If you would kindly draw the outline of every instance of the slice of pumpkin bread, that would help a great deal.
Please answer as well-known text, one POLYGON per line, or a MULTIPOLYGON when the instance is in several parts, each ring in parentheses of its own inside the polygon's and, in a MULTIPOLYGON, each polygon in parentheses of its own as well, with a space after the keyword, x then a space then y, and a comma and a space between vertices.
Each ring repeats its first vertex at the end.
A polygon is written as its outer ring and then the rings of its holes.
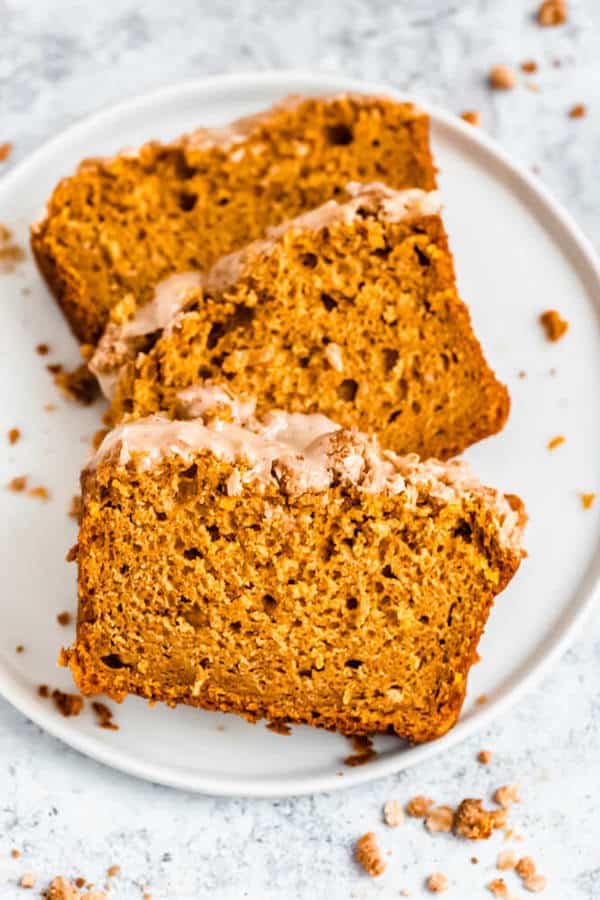
POLYGON ((179 273, 161 284, 154 300, 123 321, 110 323, 89 365, 113 399, 109 424, 163 410, 175 416, 180 392, 205 379, 227 379, 235 394, 256 397, 260 414, 273 407, 304 413, 321 412, 343 425, 378 434, 383 444, 397 452, 447 458, 502 428, 509 410, 509 395, 488 366, 471 326, 468 309, 458 295, 451 253, 440 214, 439 194, 415 189, 397 192, 381 184, 349 184, 341 197, 271 230, 269 237, 218 261, 203 279, 198 273, 179 273))
POLYGON ((250 403, 233 402, 223 388, 206 389, 200 417, 183 422, 157 415, 121 425, 107 436, 82 476, 82 518, 76 555, 79 571, 79 609, 76 642, 63 656, 83 694, 104 693, 119 701, 132 692, 148 699, 238 713, 253 721, 262 717, 356 733, 393 732, 416 743, 438 737, 454 724, 462 706, 468 673, 494 599, 519 567, 524 513, 520 500, 481 486, 463 463, 426 462, 381 451, 375 439, 337 426, 322 415, 272 412, 256 420, 250 403))
POLYGON ((31 243, 36 260, 76 335, 84 342, 95 343, 101 334, 112 306, 128 292, 141 304, 151 297, 154 286, 171 273, 207 268, 220 257, 264 235, 266 228, 333 198, 349 180, 384 180, 393 187, 435 187, 435 171, 430 154, 428 117, 411 104, 380 97, 350 94, 323 98, 291 97, 265 112, 237 121, 224 128, 200 129, 169 144, 150 142, 137 151, 126 151, 112 158, 84 160, 75 175, 60 182, 51 196, 43 219, 32 227, 31 243))

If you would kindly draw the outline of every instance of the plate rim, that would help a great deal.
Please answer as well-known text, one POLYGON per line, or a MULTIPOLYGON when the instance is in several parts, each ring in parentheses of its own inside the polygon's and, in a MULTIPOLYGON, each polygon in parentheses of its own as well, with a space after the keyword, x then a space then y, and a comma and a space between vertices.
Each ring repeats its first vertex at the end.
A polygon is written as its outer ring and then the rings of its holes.
MULTIPOLYGON (((486 727, 516 703, 539 683, 574 639, 600 596, 600 542, 598 540, 583 579, 575 588, 571 602, 542 649, 513 675, 497 697, 473 716, 461 721, 441 739, 372 761, 368 766, 346 770, 342 779, 334 774, 276 777, 273 782, 265 781, 263 776, 217 777, 170 769, 168 764, 149 763, 105 744, 98 738, 76 730, 51 712, 45 712, 36 699, 0 661, 0 695, 42 729, 84 755, 127 774, 166 786, 212 796, 266 798, 270 799, 344 789, 407 769, 451 748, 486 727)), ((86 131, 123 117, 128 112, 139 112, 183 95, 213 94, 231 89, 246 91, 270 88, 281 91, 281 96, 291 92, 334 93, 346 91, 386 95, 415 103, 429 114, 432 121, 477 146, 499 162, 550 216, 556 226, 567 236, 572 253, 571 267, 579 272, 583 262, 598 292, 596 306, 600 309, 600 263, 589 240, 568 210, 559 203, 545 185, 490 137, 439 106, 413 97, 386 84, 351 78, 335 72, 311 72, 301 68, 229 73, 182 81, 159 89, 140 93, 82 118, 47 140, 0 178, 0 199, 48 154, 84 135, 86 131)))

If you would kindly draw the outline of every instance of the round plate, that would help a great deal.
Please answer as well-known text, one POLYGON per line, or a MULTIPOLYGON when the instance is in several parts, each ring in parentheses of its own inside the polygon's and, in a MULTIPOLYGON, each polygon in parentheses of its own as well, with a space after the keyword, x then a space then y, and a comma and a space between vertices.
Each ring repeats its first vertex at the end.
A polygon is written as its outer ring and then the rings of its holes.
MULTIPOLYGON (((114 711, 120 731, 100 730, 88 708, 78 718, 62 718, 51 702, 37 697, 39 683, 70 690, 70 674, 55 666, 59 648, 72 640, 72 628, 59 627, 55 616, 64 609, 76 613, 75 567, 64 562, 66 550, 76 541, 76 525, 66 514, 92 434, 99 426, 100 408, 83 409, 57 396, 46 363, 75 364, 79 351, 29 256, 13 273, 0 276, 2 307, 2 430, 19 426, 23 438, 1 454, 1 481, 28 473, 30 485, 48 487, 49 502, 4 490, 0 494, 4 555, 0 578, 0 691, 32 720, 82 752, 129 773, 178 787, 215 794, 273 796, 339 788, 399 770, 440 752, 486 724, 535 682, 566 645, 592 598, 600 567, 598 547, 600 504, 584 512, 579 494, 599 489, 600 423, 594 398, 600 393, 600 275, 591 249, 572 221, 535 179, 506 157, 484 134, 445 112, 423 105, 431 115, 433 144, 445 205, 445 215, 461 289, 490 362, 512 392, 512 415, 502 434, 479 444, 467 454, 482 480, 523 496, 531 519, 525 539, 529 555, 514 581, 497 602, 480 647, 482 660, 471 673, 468 697, 458 726, 440 741, 411 748, 392 738, 377 739, 378 759, 359 769, 342 765, 350 747, 341 736, 298 727, 289 738, 237 718, 183 708, 150 707, 132 697, 114 711), (536 319, 546 308, 556 308, 571 322, 567 336, 558 344, 548 344, 536 319), (551 453, 546 444, 558 434, 567 441, 551 453), (35 354, 39 342, 51 345, 49 357, 35 354)), ((29 223, 39 216, 54 185, 84 157, 105 154, 155 138, 166 139, 200 125, 217 125, 267 106, 288 93, 322 94, 347 90, 393 93, 383 86, 299 73, 268 73, 211 79, 182 85, 139 98, 88 119, 42 147, 0 183, 1 218, 25 247, 29 223)))

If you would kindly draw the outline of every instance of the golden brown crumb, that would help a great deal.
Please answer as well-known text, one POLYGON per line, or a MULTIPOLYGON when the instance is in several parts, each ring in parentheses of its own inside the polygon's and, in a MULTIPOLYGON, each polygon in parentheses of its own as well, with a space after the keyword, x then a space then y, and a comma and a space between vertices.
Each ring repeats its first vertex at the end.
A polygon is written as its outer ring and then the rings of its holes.
POLYGON ((584 509, 590 509, 594 503, 596 497, 596 493, 581 493, 581 502, 584 509))
POLYGON ((502 878, 497 878, 492 881, 488 883, 487 887, 490 892, 497 898, 509 898, 509 892, 507 886, 505 882, 502 878))
POLYGON ((531 74, 537 72, 538 66, 536 62, 532 60, 528 60, 523 62, 522 61, 520 68, 524 73, 531 74))
POLYGON ((560 340, 567 331, 569 326, 568 321, 562 318, 558 310, 547 310, 540 315, 539 320, 545 331, 547 339, 552 342, 560 340))
POLYGON ((532 857, 527 856, 519 859, 515 867, 517 873, 522 880, 527 880, 533 877, 536 873, 536 866, 532 857))
POLYGON ((72 371, 59 371, 55 373, 54 382, 63 392, 70 399, 83 405, 91 405, 97 398, 100 392, 97 380, 89 370, 87 364, 84 363, 72 371))
POLYGON ((449 886, 448 878, 442 873, 434 873, 427 878, 426 885, 428 890, 432 893, 441 893, 446 891, 449 886))
POLYGON ((15 649, 16 653, 20 654, 24 652, 24 648, 25 649, 23 644, 18 644, 15 649))
POLYGON ((41 486, 35 486, 37 487, 30 488, 27 493, 29 497, 40 499, 44 501, 49 501, 49 492, 45 487, 41 486))
POLYGON ((8 489, 14 492, 23 492, 26 488, 27 480, 27 476, 17 476, 12 479, 7 485, 8 489))
POLYGON ((73 518, 79 521, 81 516, 82 506, 81 495, 73 495, 69 509, 68 515, 73 518))
POLYGON ((80 889, 84 887, 85 887, 86 881, 83 877, 77 877, 75 880, 75 886, 80 889))
POLYGON ((11 428, 8 432, 8 440, 11 446, 17 443, 21 436, 21 433, 19 429, 15 427, 16 428, 11 428))
POLYGON ((355 859, 365 870, 371 877, 379 877, 385 870, 386 864, 382 856, 378 845, 376 835, 372 832, 367 832, 358 839, 355 848, 355 859))
POLYGON ((511 850, 506 850, 500 852, 497 858, 496 867, 500 870, 506 870, 515 869, 517 862, 514 852, 511 850))
POLYGON ((19 263, 25 259, 25 254, 23 250, 20 246, 13 242, 11 231, 5 226, 0 224, 0 273, 8 274, 14 271, 19 263))
POLYGON ((526 889, 531 892, 539 892, 543 891, 546 887, 546 880, 544 876, 536 873, 531 877, 527 879, 523 880, 523 884, 526 889))
POLYGON ((71 625, 72 617, 71 613, 67 611, 63 611, 57 615, 57 622, 62 626, 68 626, 70 623, 71 625))
POLYGON ((35 876, 31 873, 27 873, 22 876, 20 883, 20 887, 27 889, 31 889, 35 887, 36 881, 35 876))
POLYGON ((434 809, 428 815, 425 822, 425 826, 430 833, 438 833, 443 832, 448 833, 452 831, 454 819, 454 810, 449 806, 439 806, 434 809))
POLYGON ((39 343, 36 347, 36 352, 40 355, 44 356, 48 354, 50 350, 50 348, 48 344, 44 343, 39 343))
POLYGON ((41 698, 46 699, 50 696, 48 685, 44 684, 38 685, 37 693, 41 698))
POLYGON ((0 162, 6 161, 10 155, 12 151, 12 144, 9 142, 0 143, 0 162))
POLYGON ((366 735, 352 735, 349 739, 355 751, 355 754, 350 755, 343 760, 345 765, 351 767, 357 767, 369 763, 377 757, 377 753, 373 746, 372 738, 366 735))
POLYGON ((394 799, 386 801, 383 811, 384 822, 391 827, 397 827, 403 823, 404 819, 404 811, 400 801, 394 799))
POLYGON ((292 730, 287 722, 282 720, 273 720, 275 721, 268 722, 266 726, 268 730, 280 735, 284 736, 288 736, 292 734, 292 730))
POLYGON ((63 365, 60 363, 51 363, 46 365, 46 368, 49 373, 53 375, 57 375, 63 371, 63 365))
POLYGON ((497 789, 494 795, 494 800, 501 806, 506 808, 512 804, 520 802, 519 791, 518 785, 513 783, 513 784, 502 786, 497 789))
POLYGON ((478 864, 479 861, 477 857, 474 856, 470 858, 470 862, 473 864, 478 864))
POLYGON ((48 403, 44 405, 44 411, 49 412, 53 411, 56 409, 56 405, 52 403, 48 403))
POLYGON ((119 726, 112 721, 113 714, 111 709, 105 704, 99 701, 93 701, 91 705, 92 709, 96 716, 98 726, 110 730, 119 730, 119 726))
POLYGON ((508 90, 514 88, 516 81, 516 77, 513 69, 504 65, 498 65, 491 68, 489 75, 489 84, 493 89, 508 90))
POLYGON ((484 705, 487 701, 487 695, 483 694, 477 697, 476 702, 477 705, 484 705))
POLYGON ((67 553, 65 558, 67 562, 73 562, 77 560, 78 545, 77 543, 71 547, 67 553))
POLYGON ((544 27, 563 25, 567 20, 567 7, 566 0, 544 0, 539 7, 537 14, 537 20, 540 25, 544 27))
POLYGON ((425 818, 434 803, 433 799, 422 795, 417 795, 409 801, 406 807, 406 811, 409 816, 417 818, 425 818))
POLYGON ((107 873, 108 878, 112 878, 116 876, 120 873, 121 868, 120 865, 113 865, 108 868, 107 873))
POLYGON ((570 118, 575 119, 581 118, 585 117, 587 113, 587 109, 585 105, 581 104, 576 104, 570 109, 568 114, 570 118))
POLYGON ((77 694, 67 693, 56 689, 52 691, 52 698, 56 707, 64 717, 71 717, 78 716, 81 712, 83 708, 83 698, 77 694))
POLYGON ((21 855, 20 851, 17 849, 12 849, 10 854, 13 859, 18 859, 21 855))
POLYGON ((453 829, 458 836, 471 840, 489 839, 494 829, 503 827, 506 823, 506 810, 485 810, 481 799, 466 798, 460 804, 455 813, 453 829))
POLYGON ((556 436, 549 441, 547 445, 547 448, 552 451, 561 445, 566 441, 565 437, 561 435, 556 436))
POLYGON ((487 750, 481 750, 478 754, 477 758, 478 762, 482 764, 487 765, 491 762, 492 758, 492 753, 487 750))
POLYGON ((472 125, 477 127, 481 125, 481 115, 479 111, 472 110, 468 110, 461 113, 461 118, 466 122, 472 125))

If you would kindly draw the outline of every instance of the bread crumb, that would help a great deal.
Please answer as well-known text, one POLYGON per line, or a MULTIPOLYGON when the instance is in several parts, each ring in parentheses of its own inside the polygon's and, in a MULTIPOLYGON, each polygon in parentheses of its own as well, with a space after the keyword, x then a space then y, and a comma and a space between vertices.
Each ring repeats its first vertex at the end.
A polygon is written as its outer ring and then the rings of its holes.
POLYGON ((78 549, 78 545, 77 543, 71 547, 68 551, 65 558, 66 562, 73 562, 77 560, 78 549))
POLYGON ((486 694, 481 694, 483 695, 479 695, 476 699, 476 704, 479 705, 483 705, 488 702, 487 701, 488 699, 486 694))
POLYGON ((530 878, 523 880, 523 884, 526 889, 531 892, 539 892, 543 891, 546 887, 546 880, 544 876, 536 873, 530 878))
POLYGON ((23 644, 18 644, 15 649, 16 653, 20 654, 24 652, 25 648, 23 644))
POLYGON ((86 881, 83 877, 77 877, 75 880, 75 886, 80 889, 84 887, 85 887, 86 881))
POLYGON ((29 489, 27 493, 30 497, 47 501, 49 500, 49 492, 45 487, 41 486, 37 486, 29 489))
POLYGON ((120 865, 113 865, 108 868, 107 873, 108 878, 112 878, 116 876, 120 873, 121 869, 120 865))
POLYGON ((344 765, 351 767, 357 767, 369 763, 377 757, 377 753, 373 746, 372 738, 366 735, 353 735, 348 738, 356 752, 343 760, 344 765))
POLYGON ((466 122, 478 128, 481 124, 481 115, 479 111, 473 110, 468 110, 461 113, 460 117, 466 122))
POLYGON ((99 385, 95 377, 90 371, 85 362, 72 371, 59 371, 55 373, 54 382, 63 392, 68 398, 83 405, 91 405, 99 396, 100 392, 99 385))
POLYGON ((506 810, 487 810, 483 808, 483 803, 481 799, 466 798, 460 804, 455 813, 453 829, 458 836, 471 840, 489 839, 494 829, 506 826, 506 810))
POLYGON ((43 408, 44 408, 44 411, 49 412, 53 411, 56 409, 56 405, 52 403, 46 403, 43 408))
POLYGON ((517 862, 514 852, 511 850, 506 850, 500 852, 497 858, 496 865, 497 869, 502 870, 506 870, 515 869, 517 862))
POLYGON ((548 442, 547 446, 548 450, 552 451, 564 443, 565 443, 566 439, 564 436, 560 435, 553 438, 548 442))
POLYGON ((569 325, 568 321, 562 318, 558 310, 547 310, 540 315, 539 320, 545 331, 547 339, 552 342, 556 342, 561 339, 568 329, 569 325))
POLYGON ((46 895, 47 900, 109 900, 108 895, 105 891, 91 891, 94 885, 87 884, 84 878, 76 878, 74 884, 61 876, 57 876, 50 885, 46 895), (79 891, 87 887, 90 892, 82 895, 79 891))
POLYGON ((14 427, 8 431, 8 440, 10 445, 13 445, 17 443, 21 436, 21 432, 18 428, 14 427))
POLYGON ((581 104, 576 104, 570 109, 568 114, 571 119, 577 119, 585 117, 587 113, 587 109, 585 105, 581 104))
POLYGON ((355 859, 371 877, 378 877, 385 871, 386 865, 379 848, 375 834, 372 832, 367 832, 358 839, 355 848, 355 859))
POLYGON ((35 887, 36 881, 35 876, 31 873, 27 873, 22 876, 20 883, 20 887, 27 889, 31 889, 35 887))
POLYGON ((409 816, 417 818, 424 818, 427 816, 430 809, 434 804, 433 799, 422 795, 417 795, 409 801, 406 807, 406 811, 409 816))
POLYGON ((509 892, 507 886, 505 882, 502 878, 497 878, 487 884, 487 889, 497 898, 509 898, 509 892))
POLYGON ((484 765, 488 765, 492 759, 492 753, 487 750, 480 750, 477 757, 478 762, 484 765))
POLYGON ((537 20, 539 24, 544 27, 558 26, 567 22, 567 7, 566 0, 544 0, 539 7, 537 14, 537 20))
POLYGON ((7 160, 11 154, 13 145, 9 142, 2 142, 0 145, 0 162, 3 162, 7 160))
POLYGON ((532 857, 527 856, 519 859, 515 867, 517 873, 522 880, 527 880, 533 877, 536 873, 536 865, 532 857))
POLYGON ((7 274, 14 272, 18 264, 25 259, 25 252, 20 246, 13 242, 11 230, 0 223, 0 273, 7 274))
POLYGON ((44 343, 39 343, 36 347, 36 353, 43 356, 48 355, 50 348, 48 344, 44 343))
POLYGON ((71 613, 67 611, 63 611, 57 615, 57 622, 62 626, 66 626, 70 625, 72 621, 72 617, 71 613))
POLYGON ((46 369, 50 374, 57 375, 63 371, 63 365, 59 363, 52 363, 46 365, 46 369))
POLYGON ((474 856, 470 858, 470 862, 473 864, 478 864, 479 861, 477 857, 474 856))
POLYGON ((38 686, 37 692, 39 697, 46 699, 50 696, 48 685, 42 684, 38 686))
POLYGON ((428 890, 432 893, 442 893, 448 890, 449 884, 448 878, 442 873, 434 873, 427 878, 426 885, 428 890))
POLYGON ((383 810, 384 823, 391 827, 398 827, 404 822, 405 814, 401 802, 393 799, 386 801, 383 810))
POLYGON ((489 75, 489 84, 492 89, 507 90, 514 88, 516 81, 516 77, 513 69, 505 65, 498 65, 491 68, 489 75))
POLYGON ((274 720, 266 724, 267 729, 277 734, 284 736, 289 736, 292 734, 292 730, 287 722, 283 720, 274 720))
POLYGON ((585 510, 590 509, 593 505, 596 497, 596 493, 592 492, 592 493, 581 493, 581 501, 582 505, 585 510))
POLYGON ((93 701, 91 705, 93 711, 96 716, 98 726, 110 730, 119 730, 119 726, 112 721, 113 714, 111 709, 105 704, 99 701, 93 701))
POLYGON ((74 717, 79 715, 83 708, 83 698, 77 694, 68 693, 55 689, 52 693, 52 698, 56 707, 64 717, 74 717))
POLYGON ((527 74, 532 74, 538 71, 538 64, 532 60, 528 60, 521 63, 520 67, 523 72, 527 74))
POLYGON ((506 808, 512 804, 520 802, 519 789, 518 785, 513 783, 513 784, 502 786, 497 789, 494 795, 494 800, 501 806, 506 808))
POLYGON ((10 480, 6 487, 10 490, 14 492, 22 492, 26 489, 27 481, 27 476, 17 476, 10 480))
POLYGON ((442 806, 437 807, 430 812, 426 819, 425 824, 426 829, 431 833, 448 833, 452 831, 454 819, 454 810, 449 806, 442 806))
POLYGON ((17 849, 12 849, 10 853, 11 857, 14 859, 18 859, 21 855, 20 851, 17 849))

